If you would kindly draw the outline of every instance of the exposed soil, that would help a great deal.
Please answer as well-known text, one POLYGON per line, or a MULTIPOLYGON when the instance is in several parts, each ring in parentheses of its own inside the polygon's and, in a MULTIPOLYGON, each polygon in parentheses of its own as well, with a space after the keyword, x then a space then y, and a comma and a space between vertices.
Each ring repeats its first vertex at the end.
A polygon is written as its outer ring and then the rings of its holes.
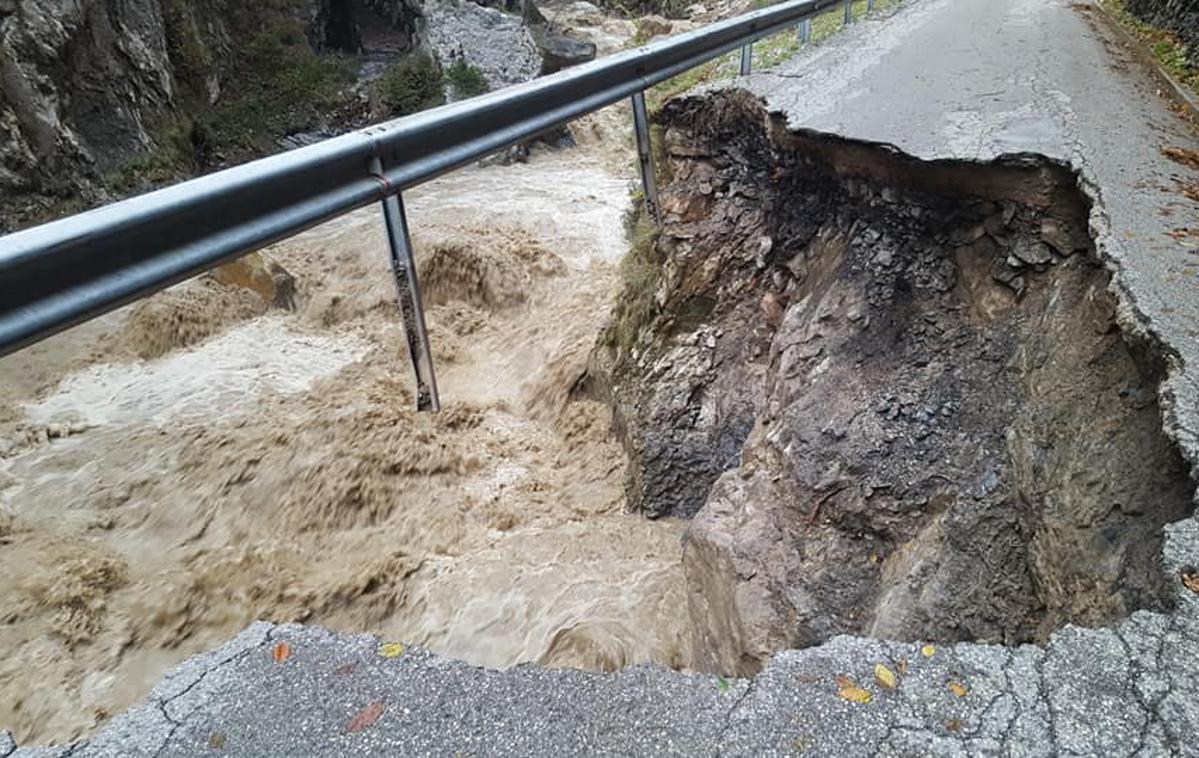
POLYGON ((641 255, 657 275, 626 290, 613 334, 596 356, 596 388, 612 398, 630 462, 626 484, 630 504, 651 515, 690 516, 684 556, 698 667, 751 674, 777 649, 815 644, 843 632, 895 638, 1016 643, 1041 640, 1063 624, 1101 625, 1167 601, 1160 565, 1161 526, 1189 515, 1193 486, 1178 452, 1163 434, 1157 390, 1167 365, 1153 343, 1121 332, 1108 272, 1096 256, 1087 232, 1090 205, 1069 168, 1037 156, 1013 156, 988 164, 946 161, 925 164, 887 147, 788 130, 746 95, 721 94, 673 101, 662 114, 671 183, 664 192, 665 230, 641 255), (648 292, 654 305, 640 321, 619 318, 648 292))
MULTIPOLYGON (((172 665, 224 641, 255 619, 305 621, 417 643, 483 665, 503 667, 522 662, 609 669, 647 660, 681 667, 690 662, 678 522, 649 522, 625 513, 621 488, 624 454, 610 438, 610 412, 596 401, 570 399, 617 289, 616 263, 625 248, 620 222, 628 199, 628 179, 597 167, 607 156, 594 148, 534 155, 529 164, 466 170, 426 186, 408 198, 444 409, 439 415, 416 414, 379 211, 359 211, 266 251, 294 276, 294 311, 276 307, 252 290, 206 276, 0 361, 0 573, 7 579, 0 587, 0 724, 23 742, 65 741, 79 736, 144 695, 172 665)), ((580 123, 580 144, 609 129, 601 117, 580 123)))

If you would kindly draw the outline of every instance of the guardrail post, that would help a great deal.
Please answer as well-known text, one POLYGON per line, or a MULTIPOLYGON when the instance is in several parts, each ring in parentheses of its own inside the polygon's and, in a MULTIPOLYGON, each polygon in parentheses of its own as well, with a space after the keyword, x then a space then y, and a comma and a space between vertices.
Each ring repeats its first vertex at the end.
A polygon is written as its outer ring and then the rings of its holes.
MULTIPOLYGON (((406 340, 416 379, 416 405, 418 411, 440 411, 440 404, 425 321, 423 305, 402 198, 398 192, 383 197, 382 206, 387 231, 391 264, 396 286, 406 340)), ((378 177, 383 177, 381 162, 377 157, 371 160, 371 172, 378 177)))
POLYGON ((647 110, 643 92, 636 92, 632 97, 635 131, 646 211, 656 227, 660 223, 658 195, 654 171, 647 110))
POLYGON ((874 11, 875 0, 867 0, 867 13, 874 11))
POLYGON ((851 25, 853 18, 852 4, 853 0, 844 0, 844 25, 851 25))
POLYGON ((800 44, 806 44, 810 42, 812 33, 811 20, 810 18, 806 18, 799 23, 798 28, 798 37, 800 44))
POLYGON ((740 67, 740 76, 747 76, 751 74, 752 60, 752 43, 745 45, 741 47, 740 67))

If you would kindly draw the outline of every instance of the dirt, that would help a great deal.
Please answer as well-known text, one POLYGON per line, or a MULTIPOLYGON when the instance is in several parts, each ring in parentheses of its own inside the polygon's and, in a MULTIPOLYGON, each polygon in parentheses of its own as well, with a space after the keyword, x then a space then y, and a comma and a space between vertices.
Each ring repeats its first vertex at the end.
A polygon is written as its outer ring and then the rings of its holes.
POLYGON ((723 673, 752 674, 778 649, 813 645, 846 633, 906 640, 1040 642, 1065 623, 1105 626, 1141 608, 1164 608, 1169 597, 1159 559, 1163 525, 1189 516, 1194 487, 1180 454, 1163 432, 1157 389, 1168 368, 1168 356, 1150 338, 1122 331, 1111 278, 1088 237, 1089 202, 1069 167, 1038 156, 1018 154, 989 163, 914 160, 891 147, 790 130, 749 96, 727 93, 671 101, 661 117, 673 181, 663 189, 664 229, 647 255, 658 263, 653 281, 630 283, 622 303, 650 290, 656 305, 633 330, 632 345, 609 338, 593 359, 598 396, 610 398, 630 463, 625 487, 630 504, 650 515, 693 516, 683 540, 696 666, 723 673))
POLYGON ((204 276, 0 361, 0 570, 1 646, 0 723, 21 742, 67 741, 81 736, 144 695, 173 664, 222 643, 254 619, 309 622, 419 644, 481 665, 504 667, 523 662, 608 670, 648 660, 683 668, 690 662, 678 521, 649 522, 625 512, 621 483, 625 457, 610 435, 610 410, 574 392, 616 291, 630 176, 612 172, 611 114, 580 123, 579 150, 535 152, 527 164, 464 170, 412 192, 408 199, 444 411, 416 414, 378 209, 358 211, 265 251, 294 277, 293 311, 234 281, 204 276))

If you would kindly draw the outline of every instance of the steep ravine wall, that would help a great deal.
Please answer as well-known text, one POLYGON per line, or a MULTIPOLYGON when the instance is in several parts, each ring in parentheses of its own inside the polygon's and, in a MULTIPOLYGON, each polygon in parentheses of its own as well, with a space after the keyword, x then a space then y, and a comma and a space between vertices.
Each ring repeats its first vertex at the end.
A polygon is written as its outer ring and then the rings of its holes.
POLYGON ((1160 566, 1162 526, 1191 514, 1192 485, 1183 460, 1163 433, 1157 389, 1165 371, 1155 347, 1120 333, 1109 277, 1085 232, 1089 205, 1069 168, 1037 156, 1011 156, 989 164, 916 161, 889 147, 788 131, 747 95, 724 94, 673 101, 662 114, 670 184, 663 190, 664 229, 642 255, 657 262, 660 275, 635 284, 653 303, 635 324, 617 314, 619 329, 596 354, 596 374, 605 376, 631 466, 625 487, 632 504, 650 515, 694 516, 685 536, 685 566, 700 669, 751 674, 774 652, 853 633, 905 640, 1039 642, 1063 624, 1105 625, 1141 608, 1162 608, 1168 596, 1160 566))

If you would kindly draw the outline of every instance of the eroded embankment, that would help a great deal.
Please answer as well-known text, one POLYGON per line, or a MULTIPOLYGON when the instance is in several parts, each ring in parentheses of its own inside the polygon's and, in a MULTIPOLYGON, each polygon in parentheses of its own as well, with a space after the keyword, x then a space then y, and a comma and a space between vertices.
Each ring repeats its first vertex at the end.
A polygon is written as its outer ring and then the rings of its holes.
POLYGON ((1188 515, 1193 487, 1179 454, 1163 433, 1157 390, 1165 368, 1153 346, 1130 338, 1118 326, 1109 273, 1097 258, 1087 232, 1088 204, 1068 167, 1036 155, 1011 156, 992 163, 920 162, 888 147, 790 131, 746 94, 722 93, 674 101, 665 108, 664 229, 626 264, 626 291, 592 372, 615 403, 617 429, 631 458, 625 486, 631 504, 649 515, 694 516, 684 536, 689 606, 699 666, 728 673, 751 673, 776 649, 814 644, 844 632, 898 639, 1039 641, 1066 622, 1097 626, 1167 602, 1159 561, 1162 525, 1188 515))

